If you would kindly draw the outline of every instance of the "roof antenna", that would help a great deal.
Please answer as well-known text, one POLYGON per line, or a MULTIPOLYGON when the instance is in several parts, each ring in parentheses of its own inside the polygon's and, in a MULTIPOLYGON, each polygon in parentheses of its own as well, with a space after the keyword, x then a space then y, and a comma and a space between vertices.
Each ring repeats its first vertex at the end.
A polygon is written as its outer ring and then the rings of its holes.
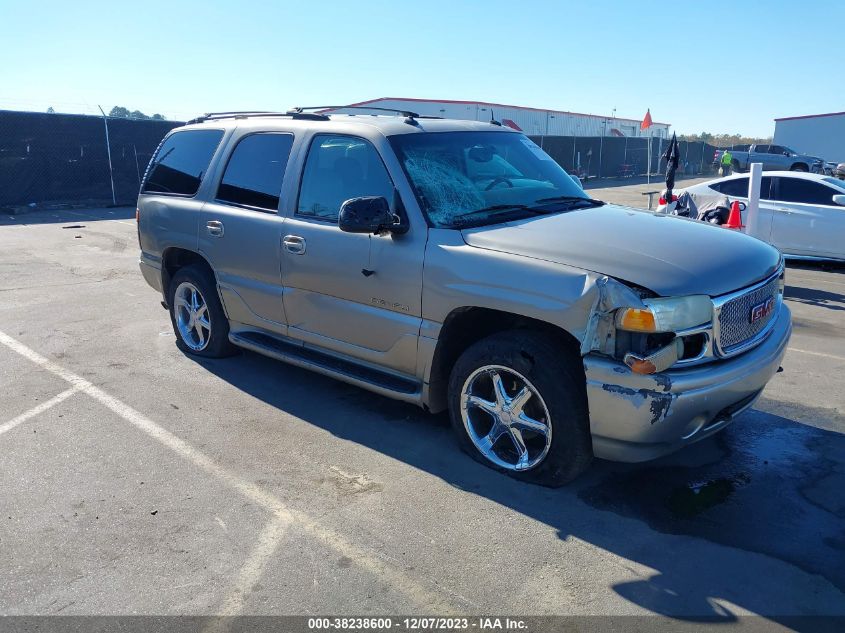
POLYGON ((494 115, 493 109, 491 107, 490 112, 491 116, 490 123, 494 125, 501 126, 502 124, 498 121, 495 120, 494 115))

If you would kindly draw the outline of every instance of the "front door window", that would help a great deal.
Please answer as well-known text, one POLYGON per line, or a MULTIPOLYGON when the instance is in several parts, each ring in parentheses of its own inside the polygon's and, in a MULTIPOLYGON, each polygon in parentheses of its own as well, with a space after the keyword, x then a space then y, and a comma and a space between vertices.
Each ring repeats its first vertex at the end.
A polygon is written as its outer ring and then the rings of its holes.
POLYGON ((394 186, 378 153, 371 143, 361 138, 331 135, 316 135, 312 141, 303 176, 296 213, 301 216, 336 222, 342 205, 348 199, 365 196, 381 196, 392 201, 394 186))

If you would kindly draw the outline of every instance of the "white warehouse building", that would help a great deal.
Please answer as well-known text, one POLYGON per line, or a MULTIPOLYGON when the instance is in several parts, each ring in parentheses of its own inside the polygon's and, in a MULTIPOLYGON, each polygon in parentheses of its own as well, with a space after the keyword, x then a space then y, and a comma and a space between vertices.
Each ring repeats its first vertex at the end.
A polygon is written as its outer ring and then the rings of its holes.
MULTIPOLYGON (((533 136, 620 136, 631 137, 650 136, 648 130, 640 130, 641 119, 632 119, 510 105, 479 101, 467 101, 383 97, 348 105, 360 107, 388 108, 412 111, 421 115, 465 120, 488 121, 492 118, 508 126, 533 136)), ((649 131, 654 138, 667 138, 670 124, 654 122, 649 131)), ((339 108, 336 112, 354 113, 356 111, 339 108)))
POLYGON ((845 162, 845 112, 779 118, 775 120, 774 143, 788 147, 798 152, 821 158, 827 161, 845 162))

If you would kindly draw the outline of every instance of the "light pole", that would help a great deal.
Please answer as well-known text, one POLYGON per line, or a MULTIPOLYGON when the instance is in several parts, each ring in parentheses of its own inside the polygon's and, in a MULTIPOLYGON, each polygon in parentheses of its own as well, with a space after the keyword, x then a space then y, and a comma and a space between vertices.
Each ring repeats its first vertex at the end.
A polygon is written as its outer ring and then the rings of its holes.
POLYGON ((107 147, 107 152, 109 167, 110 178, 113 203, 116 207, 116 199, 114 182, 113 177, 113 172, 109 138, 108 123, 106 115, 101 106, 98 105, 103 117, 105 128, 105 135, 107 147))
MULTIPOLYGON (((603 139, 607 134, 607 126, 609 121, 606 117, 604 120, 604 126, 603 133, 600 140, 600 149, 599 158, 598 173, 598 177, 602 177, 603 151, 603 139)), ((612 114, 611 121, 615 119, 615 115, 616 109, 615 106, 612 110, 612 114)))
POLYGON ((607 130, 607 120, 605 117, 604 122, 604 128, 602 136, 600 138, 600 147, 598 169, 598 177, 601 178, 602 174, 602 166, 603 144, 603 140, 607 130))

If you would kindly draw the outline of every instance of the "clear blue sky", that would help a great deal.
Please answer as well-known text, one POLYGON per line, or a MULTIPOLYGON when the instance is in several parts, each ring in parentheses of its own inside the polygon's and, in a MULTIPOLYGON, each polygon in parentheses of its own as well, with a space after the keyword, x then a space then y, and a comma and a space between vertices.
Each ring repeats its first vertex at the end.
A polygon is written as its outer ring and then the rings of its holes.
POLYGON ((286 108, 293 105, 352 102, 382 96, 483 100, 592 113, 640 118, 650 107, 655 120, 672 123, 677 132, 723 132, 765 136, 773 133, 773 117, 845 110, 845 86, 841 71, 845 4, 788 1, 664 2, 591 0, 571 2, 433 0, 384 2, 378 0, 271 2, 156 1, 107 3, 0 0, 2 63, 0 67, 0 108, 73 110, 86 111, 118 105, 179 119, 210 110, 286 108))

